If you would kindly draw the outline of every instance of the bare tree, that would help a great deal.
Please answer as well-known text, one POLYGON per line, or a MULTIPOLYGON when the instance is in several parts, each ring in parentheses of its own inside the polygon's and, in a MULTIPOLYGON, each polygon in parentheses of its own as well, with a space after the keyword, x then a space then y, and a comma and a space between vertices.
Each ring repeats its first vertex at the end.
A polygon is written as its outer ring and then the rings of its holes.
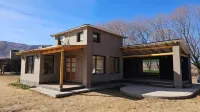
POLYGON ((198 69, 200 75, 200 7, 194 7, 184 6, 178 8, 169 15, 160 15, 150 20, 146 18, 140 18, 135 20, 131 22, 121 21, 115 21, 104 24, 104 28, 110 31, 129 37, 126 41, 125 45, 129 44, 148 43, 154 41, 159 41, 175 39, 180 39, 180 38, 184 39, 186 44, 188 47, 190 51, 191 57, 191 61, 198 69))
POLYGON ((150 28, 149 21, 148 19, 143 19, 139 18, 137 19, 133 22, 131 24, 131 29, 130 31, 132 36, 129 38, 134 37, 135 41, 137 44, 140 43, 142 44, 151 42, 152 40, 150 37, 151 32, 150 28))
POLYGON ((126 37, 127 37, 125 41, 124 39, 124 45, 127 45, 134 42, 135 41, 135 37, 134 39, 130 33, 132 32, 130 32, 131 28, 131 24, 128 22, 120 20, 115 20, 117 21, 106 22, 108 23, 99 24, 98 26, 111 32, 116 33, 120 35, 122 35, 126 37))
POLYGON ((181 7, 174 11, 171 16, 171 21, 172 27, 174 31, 177 38, 183 38, 189 49, 190 50, 191 58, 192 63, 198 68, 200 75, 200 34, 199 30, 200 22, 200 12, 198 7, 196 10, 193 10, 189 7, 183 6, 185 7, 181 7))

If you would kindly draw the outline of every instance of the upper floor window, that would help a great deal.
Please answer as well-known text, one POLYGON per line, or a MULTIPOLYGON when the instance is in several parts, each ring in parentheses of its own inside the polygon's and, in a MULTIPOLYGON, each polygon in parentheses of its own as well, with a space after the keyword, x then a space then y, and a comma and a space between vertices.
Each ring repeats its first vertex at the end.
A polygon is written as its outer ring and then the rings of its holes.
POLYGON ((93 32, 93 42, 100 43, 100 34, 96 32, 93 32))
POLYGON ((26 73, 34 73, 34 56, 27 56, 26 59, 26 73))
POLYGON ((83 32, 79 32, 78 34, 77 32, 77 42, 82 42, 84 38, 83 37, 83 32))

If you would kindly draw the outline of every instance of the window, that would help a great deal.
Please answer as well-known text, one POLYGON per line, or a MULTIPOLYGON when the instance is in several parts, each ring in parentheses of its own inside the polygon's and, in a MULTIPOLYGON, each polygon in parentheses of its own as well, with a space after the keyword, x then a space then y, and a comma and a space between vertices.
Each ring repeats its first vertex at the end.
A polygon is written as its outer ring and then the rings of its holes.
POLYGON ((119 58, 117 57, 110 57, 110 73, 119 73, 119 58))
POLYGON ((77 34, 77 42, 82 42, 84 38, 83 37, 83 32, 81 32, 77 34))
POLYGON ((26 59, 26 73, 34 73, 34 56, 27 56, 26 59))
POLYGON ((44 74, 53 74, 54 72, 54 56, 50 55, 48 56, 44 56, 44 74))
POLYGON ((92 66, 93 70, 92 68, 92 74, 104 74, 105 72, 105 57, 103 56, 93 56, 92 59, 92 66))
POLYGON ((146 60, 142 60, 143 64, 143 72, 146 73, 152 73, 156 74, 160 73, 160 71, 159 67, 160 69, 159 64, 159 59, 144 59, 146 60))
POLYGON ((93 42, 100 43, 100 34, 95 32, 93 32, 93 42))

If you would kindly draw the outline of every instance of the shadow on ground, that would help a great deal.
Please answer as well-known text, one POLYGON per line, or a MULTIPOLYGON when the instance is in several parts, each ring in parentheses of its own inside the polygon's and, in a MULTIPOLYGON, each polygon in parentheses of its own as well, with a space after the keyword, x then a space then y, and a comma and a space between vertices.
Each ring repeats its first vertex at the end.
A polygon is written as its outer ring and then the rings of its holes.
POLYGON ((130 97, 120 92, 120 88, 113 88, 111 89, 101 90, 95 91, 93 92, 101 93, 99 95, 85 94, 83 93, 79 95, 90 96, 94 96, 109 97, 117 97, 133 100, 141 100, 144 98, 130 97))

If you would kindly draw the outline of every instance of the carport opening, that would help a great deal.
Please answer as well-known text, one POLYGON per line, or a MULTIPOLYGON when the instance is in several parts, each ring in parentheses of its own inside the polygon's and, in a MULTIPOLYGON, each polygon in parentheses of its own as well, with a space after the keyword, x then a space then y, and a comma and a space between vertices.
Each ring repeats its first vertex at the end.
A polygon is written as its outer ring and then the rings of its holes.
POLYGON ((160 74, 159 59, 144 59, 142 60, 142 64, 143 68, 142 66, 142 72, 148 75, 159 75, 160 74))
POLYGON ((183 80, 179 82, 185 81, 189 81, 191 76, 190 72, 189 71, 190 67, 189 57, 190 57, 188 49, 184 46, 184 41, 180 40, 171 40, 173 41, 155 42, 157 43, 142 44, 129 46, 125 46, 121 48, 123 52, 123 75, 124 79, 143 80, 165 81, 170 81, 168 82, 172 83, 176 80, 183 80), (172 50, 175 49, 175 51, 172 50))
POLYGON ((138 57, 128 58, 124 58, 124 78, 127 79, 137 79, 160 80, 166 80, 173 81, 173 63, 172 56, 162 56, 158 57, 138 57))

